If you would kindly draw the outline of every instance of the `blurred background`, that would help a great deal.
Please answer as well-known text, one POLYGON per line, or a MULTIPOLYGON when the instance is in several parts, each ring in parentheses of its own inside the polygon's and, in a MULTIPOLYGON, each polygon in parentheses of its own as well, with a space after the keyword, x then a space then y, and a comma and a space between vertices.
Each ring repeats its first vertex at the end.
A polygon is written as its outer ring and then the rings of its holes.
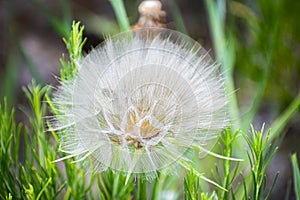
MULTIPOLYGON (((253 96, 257 95, 256 110, 252 123, 258 130, 265 121, 267 129, 272 123, 289 106, 300 92, 300 25, 299 21, 300 1, 288 0, 252 0, 224 1, 226 11, 224 31, 234 43, 234 72, 236 93, 240 110, 241 122, 247 115, 248 109, 253 103, 253 96)), ((6 95, 10 105, 21 105, 25 103, 22 87, 28 85, 33 78, 39 83, 53 85, 58 85, 57 76, 59 72, 60 64, 59 60, 62 54, 67 52, 61 37, 67 37, 70 31, 72 20, 80 21, 85 27, 84 35, 88 38, 84 48, 85 52, 89 52, 91 48, 97 46, 106 36, 118 33, 119 29, 113 9, 109 0, 0 0, 0 100, 6 95)), ((211 35, 210 24, 205 3, 200 0, 162 0, 163 8, 167 13, 166 23, 168 28, 177 29, 185 32, 207 49, 211 49, 212 56, 214 56, 214 48, 211 35)), ((279 146, 279 151, 270 165, 269 173, 272 179, 277 171, 280 171, 279 179, 273 192, 271 199, 296 199, 293 192, 292 173, 290 159, 291 153, 298 152, 298 161, 300 152, 300 114, 299 107, 275 141, 279 146)), ((132 25, 136 23, 139 17, 137 8, 142 0, 124 0, 128 18, 132 25)), ((21 112, 17 110, 17 118, 20 122, 25 119, 21 112)))

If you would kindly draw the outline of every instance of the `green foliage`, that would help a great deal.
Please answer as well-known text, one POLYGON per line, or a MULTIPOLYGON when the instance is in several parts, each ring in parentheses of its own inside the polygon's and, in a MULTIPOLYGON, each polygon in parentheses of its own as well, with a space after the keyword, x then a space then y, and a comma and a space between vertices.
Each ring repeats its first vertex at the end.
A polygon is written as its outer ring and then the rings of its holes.
MULTIPOLYGON (((233 187, 232 185, 235 180, 237 177, 239 166, 239 162, 234 162, 228 159, 224 159, 223 158, 221 167, 217 165, 215 165, 215 170, 213 173, 214 179, 229 191, 220 190, 216 187, 216 194, 222 199, 229 199, 231 192, 233 192, 233 187), (219 168, 221 168, 222 171, 221 172, 219 168)), ((233 144, 240 132, 239 130, 235 132, 232 135, 232 132, 229 128, 225 130, 220 138, 220 145, 222 149, 222 151, 221 155, 230 158, 233 156, 233 149, 234 145, 233 144)))
MULTIPOLYGON (((1 144, 0 149, 0 163, 1 167, 0 176, 0 198, 3 199, 59 199, 63 197, 66 199, 83 199, 87 197, 93 198, 110 199, 130 199, 130 193, 133 189, 132 177, 129 184, 124 184, 126 177, 118 174, 108 173, 100 175, 93 172, 89 176, 79 163, 74 163, 72 159, 68 159, 61 163, 52 162, 60 157, 64 156, 59 153, 57 143, 60 142, 56 140, 57 136, 55 132, 51 132, 53 137, 45 132, 46 101, 44 99, 45 95, 49 93, 49 87, 43 87, 33 82, 24 91, 30 105, 31 110, 22 109, 26 114, 30 123, 29 127, 25 127, 21 124, 16 124, 14 117, 14 109, 9 110, 6 101, 3 106, 0 106, 0 140, 1 144), (92 189, 97 182, 100 193, 95 193, 92 189), (24 148, 23 152, 20 148, 24 148)), ((88 163, 92 166, 92 162, 88 163)))
MULTIPOLYGON (((143 179, 130 176, 125 176, 121 173, 114 173, 110 170, 98 174, 91 159, 86 164, 92 169, 90 174, 86 173, 85 166, 80 163, 75 163, 72 158, 58 162, 54 161, 67 155, 58 151, 59 143, 57 132, 46 130, 50 123, 45 120, 47 109, 47 102, 52 112, 57 114, 57 109, 50 100, 51 92, 48 86, 43 87, 33 81, 29 86, 23 89, 31 109, 21 108, 29 121, 28 127, 15 122, 15 108, 10 109, 9 103, 12 99, 12 94, 0 107, 0 199, 129 199, 167 199, 168 190, 179 191, 174 198, 191 200, 232 199, 268 199, 278 177, 278 172, 275 176, 273 182, 267 183, 266 171, 278 148, 270 145, 270 137, 279 135, 288 121, 298 109, 300 100, 299 94, 272 125, 272 129, 265 135, 264 126, 260 131, 256 131, 252 128, 249 135, 243 134, 244 142, 239 142, 241 146, 246 142, 248 150, 246 159, 241 163, 229 158, 236 155, 235 151, 245 151, 244 147, 239 149, 235 144, 242 132, 233 130, 241 128, 243 133, 247 131, 260 105, 269 83, 269 79, 274 63, 282 53, 277 37, 285 35, 279 29, 281 22, 280 17, 283 11, 280 6, 287 7, 282 2, 276 3, 262 0, 258 1, 259 15, 247 6, 233 1, 229 1, 231 14, 244 18, 251 30, 249 35, 250 41, 244 48, 238 43, 234 37, 235 32, 233 16, 229 15, 229 24, 226 20, 225 5, 224 0, 205 0, 217 59, 221 64, 229 100, 230 117, 236 127, 225 130, 219 141, 220 155, 223 159, 215 162, 212 170, 212 179, 207 178, 186 161, 181 161, 181 165, 186 169, 186 174, 182 183, 172 176, 160 175, 160 178, 150 183, 143 179), (236 96, 232 93, 235 89, 233 76, 235 71, 235 61, 245 67, 239 69, 255 82, 256 89, 248 107, 244 119, 239 123, 240 115, 236 96), (248 55, 241 59, 236 56, 236 51, 241 51, 241 55, 248 55)), ((82 48, 86 41, 83 37, 84 27, 74 21, 69 37, 69 27, 67 23, 70 19, 67 1, 61 0, 62 9, 66 15, 61 19, 53 16, 39 0, 34 0, 40 9, 45 11, 47 18, 59 33, 65 37, 63 40, 69 52, 69 59, 64 54, 60 61, 62 66, 60 77, 62 81, 73 79, 79 70, 77 64, 82 56, 82 48)), ((129 30, 129 24, 122 0, 115 1, 111 0, 110 2, 114 8, 121 30, 129 30)), ((294 178, 296 197, 300 199, 299 182, 300 178, 296 154, 291 157, 294 173, 294 178)), ((176 25, 184 32, 188 32, 184 24, 176 3, 171 2, 172 10, 176 25)), ((16 63, 11 62, 12 69, 8 74, 15 80, 16 63)), ((11 81, 7 78, 7 86, 11 81)), ((32 67, 32 72, 36 71, 32 67)))
POLYGON ((291 156, 291 160, 293 169, 294 185, 296 197, 297 200, 300 200, 300 171, 299 169, 297 157, 296 153, 291 156))
POLYGON ((64 38, 63 39, 69 53, 69 57, 70 61, 67 61, 67 60, 64 54, 63 54, 61 59, 60 60, 61 66, 62 64, 62 68, 60 71, 60 77, 62 81, 66 80, 71 79, 77 74, 78 67, 77 66, 77 62, 81 60, 83 46, 86 42, 86 38, 82 39, 83 35, 84 26, 80 26, 80 22, 75 23, 75 21, 73 21, 72 25, 72 29, 70 35, 68 39, 64 38))
POLYGON ((0 94, 0 96, 5 96, 10 105, 12 105, 15 103, 15 99, 14 97, 16 92, 17 86, 17 78, 18 66, 16 60, 16 56, 12 54, 11 54, 8 59, 8 62, 6 68, 8 70, 6 70, 2 86, 3 94, 0 94))
POLYGON ((240 134, 240 130, 233 133, 230 129, 226 129, 220 138, 219 146, 222 148, 221 154, 224 158, 221 163, 222 164, 215 163, 215 168, 212 172, 215 185, 217 186, 209 196, 207 191, 202 188, 203 184, 200 182, 201 178, 194 170, 189 170, 184 181, 184 197, 189 200, 208 199, 212 199, 216 197, 220 199, 250 199, 254 200, 263 199, 268 199, 271 192, 277 179, 279 174, 276 174, 269 190, 270 191, 266 191, 267 182, 266 171, 269 164, 277 150, 277 146, 275 149, 269 142, 269 131, 265 137, 264 132, 264 126, 258 133, 253 128, 251 131, 249 136, 245 134, 243 136, 248 145, 249 150, 248 157, 248 161, 242 161, 247 163, 246 165, 251 167, 241 169, 239 162, 229 159, 233 156, 234 144, 235 141, 240 134), (239 171, 243 169, 243 173, 239 171), (219 185, 223 187, 218 187, 219 185))
POLYGON ((285 126, 292 117, 296 112, 300 105, 300 93, 299 93, 286 109, 282 113, 280 116, 278 116, 272 124, 271 128, 272 132, 271 139, 278 137, 280 137, 280 135, 282 132, 285 126))
POLYGON ((31 126, 23 128, 22 124, 16 124, 14 117, 14 109, 9 113, 6 102, 1 115, 1 148, 2 152, 0 157, 1 163, 1 182, 6 184, 2 184, 0 189, 1 191, 2 199, 11 196, 15 199, 37 199, 55 197, 60 191, 59 184, 56 178, 58 170, 51 161, 55 159, 57 150, 55 146, 51 145, 51 141, 45 136, 43 117, 45 116, 46 106, 45 102, 42 103, 43 97, 48 90, 48 87, 42 87, 33 82, 28 88, 24 88, 25 94, 29 102, 32 109, 31 111, 25 111, 31 126), (25 148, 22 152, 21 148, 25 148))
POLYGON ((14 109, 9 110, 6 99, 4 99, 4 104, 0 106, 0 138, 1 142, 0 151, 0 163, 1 167, 0 174, 0 198, 3 199, 9 198, 11 196, 17 197, 21 198, 21 193, 20 182, 16 175, 20 172, 18 164, 19 160, 18 161, 19 157, 20 141, 22 126, 21 124, 17 125, 15 122, 15 113, 14 109))
POLYGON ((210 195, 206 193, 201 193, 200 198, 202 200, 213 200, 217 198, 215 194, 214 193, 210 195))
POLYGON ((200 188, 199 178, 197 176, 194 172, 195 171, 187 171, 186 176, 184 179, 184 198, 188 200, 198 200, 198 199, 200 188))
MULTIPOLYGON (((0 188, 2 192, 0 197, 3 199, 15 198, 22 199, 51 199, 56 198, 75 199, 82 198, 119 199, 131 199, 133 194, 138 199, 146 199, 149 186, 145 180, 141 179, 137 179, 136 190, 133 176, 127 177, 121 174, 114 174, 111 170, 101 174, 95 174, 92 169, 92 174, 87 175, 80 164, 72 162, 72 159, 64 160, 62 164, 52 162, 60 156, 56 144, 59 141, 50 141, 50 135, 45 134, 45 128, 43 120, 46 110, 46 105, 42 98, 49 92, 49 87, 42 87, 33 82, 31 85, 23 89, 26 95, 32 109, 33 117, 28 110, 23 109, 26 113, 30 122, 30 127, 28 128, 21 125, 16 125, 14 121, 14 110, 8 110, 7 105, 0 109, 1 135, 1 148, 0 161, 1 165, 0 178, 0 188), (20 147, 21 135, 24 139, 24 155, 20 154, 20 147), (96 183, 99 192, 91 190, 96 183), (20 160, 22 155, 24 159, 23 163, 20 160)), ((232 161, 224 159, 221 166, 222 174, 216 165, 215 180, 229 191, 218 188, 210 195, 201 188, 200 180, 209 181, 198 172, 191 168, 187 172, 184 182, 183 198, 192 200, 201 199, 213 199, 217 197, 224 199, 230 199, 230 194, 232 195, 231 199, 235 199, 232 183, 237 177, 238 162, 232 169, 232 161)), ((251 199, 260 199, 263 194, 266 184, 265 171, 276 150, 272 151, 271 147, 268 143, 268 135, 264 140, 263 135, 263 130, 256 133, 253 129, 250 138, 244 136, 250 147, 249 159, 251 168, 250 177, 253 177, 251 188, 252 193, 247 190, 248 186, 244 187, 244 194, 251 194, 251 199)), ((231 130, 227 129, 220 139, 220 144, 223 148, 222 155, 228 157, 232 155, 232 144, 239 132, 238 131, 231 135, 231 130)), ((157 180, 152 187, 153 194, 152 199, 158 199, 159 193, 155 192, 161 185, 157 180)), ((52 132, 53 138, 57 138, 56 133, 52 132)), ((244 185, 247 184, 244 177, 244 185)), ((157 190, 162 192, 163 188, 157 190)), ((88 163, 92 166, 92 161, 88 163)))
POLYGON ((247 182, 244 180, 244 186, 245 197, 248 198, 247 194, 249 194, 251 199, 258 200, 263 198, 263 195, 265 195, 264 199, 268 199, 271 192, 276 181, 278 177, 279 173, 275 175, 271 188, 267 192, 266 190, 267 180, 266 176, 266 172, 267 168, 279 147, 273 148, 269 142, 270 130, 267 134, 264 139, 264 125, 261 130, 257 132, 252 127, 252 131, 250 132, 250 136, 244 135, 244 138, 248 144, 249 150, 247 153, 250 165, 251 183, 250 190, 250 194, 248 191, 248 186, 246 186, 247 182))
MULTIPOLYGON (((121 174, 115 174, 110 170, 108 170, 108 171, 97 176, 97 183, 99 191, 99 195, 101 199, 110 200, 119 199, 130 200, 131 198, 131 194, 134 188, 133 179, 132 175, 131 178, 130 176, 128 183, 126 183, 126 179, 127 177, 120 173, 121 174)), ((140 186, 139 189, 141 189, 140 186)))

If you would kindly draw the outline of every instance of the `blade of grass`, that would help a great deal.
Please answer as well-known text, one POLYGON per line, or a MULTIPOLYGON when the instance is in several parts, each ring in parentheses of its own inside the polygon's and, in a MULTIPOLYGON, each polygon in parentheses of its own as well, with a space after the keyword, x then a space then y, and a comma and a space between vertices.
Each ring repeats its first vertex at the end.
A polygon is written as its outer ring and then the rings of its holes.
POLYGON ((121 31, 129 31, 130 29, 130 25, 126 12, 125 7, 123 1, 124 0, 109 0, 113 8, 117 18, 120 28, 121 31))
POLYGON ((152 191, 151 198, 151 200, 158 200, 159 198, 159 194, 160 194, 162 190, 162 186, 164 183, 166 179, 166 176, 160 173, 158 173, 158 178, 154 180, 152 191))
POLYGON ((298 162, 297 158, 296 153, 291 156, 291 160, 293 169, 294 185, 295 195, 296 193, 296 199, 299 200, 300 200, 300 172, 298 164, 298 162))
POLYGON ((49 184, 50 184, 52 179, 50 177, 44 185, 42 189, 39 193, 36 198, 36 200, 39 200, 41 197, 43 193, 48 185, 49 184))
POLYGON ((6 66, 5 67, 6 71, 4 77, 3 76, 4 80, 3 83, 2 88, 4 92, 1 96, 2 98, 2 95, 6 97, 10 107, 11 106, 15 103, 16 97, 15 99, 17 87, 17 82, 19 67, 17 62, 18 58, 17 56, 11 53, 8 58, 8 61, 6 66))
POLYGON ((198 178, 203 180, 225 191, 229 191, 228 190, 212 180, 202 175, 201 173, 194 169, 194 168, 191 164, 186 161, 182 159, 180 159, 179 162, 180 165, 184 167, 187 171, 191 172, 197 176, 198 178))
POLYGON ((213 40, 214 48, 216 52, 217 59, 221 64, 221 69, 225 79, 225 86, 226 94, 228 94, 229 106, 229 112, 231 121, 234 120, 233 127, 234 130, 238 129, 240 124, 239 119, 239 111, 236 96, 233 92, 235 91, 234 80, 233 81, 234 62, 235 58, 234 53, 233 39, 230 36, 226 39, 225 30, 225 26, 224 22, 225 10, 224 5, 221 0, 217 0, 217 2, 213 0, 205 0, 205 2, 209 18, 210 27, 213 40))
POLYGON ((185 24, 183 18, 181 14, 181 12, 177 4, 178 4, 178 0, 173 0, 175 1, 169 1, 170 9, 171 14, 174 20, 176 27, 177 30, 187 35, 188 35, 188 32, 185 26, 185 24))
POLYGON ((137 199, 147 199, 147 181, 145 180, 142 179, 144 178, 138 178, 138 186, 137 199))
POLYGON ((280 135, 280 134, 284 128, 287 123, 290 119, 295 113, 299 107, 300 105, 300 93, 299 93, 289 106, 286 109, 272 124, 270 128, 272 130, 272 134, 270 135, 270 139, 272 140, 280 135))
POLYGON ((279 172, 277 172, 274 178, 270 189, 266 197, 265 196, 265 200, 269 199, 270 196, 273 190, 279 176, 279 172))
POLYGON ((62 23, 64 24, 64 28, 69 31, 68 32, 69 34, 70 30, 69 25, 72 20, 71 6, 70 6, 68 2, 70 1, 66 0, 59 0, 60 7, 61 9, 61 13, 63 14, 62 18, 62 23))

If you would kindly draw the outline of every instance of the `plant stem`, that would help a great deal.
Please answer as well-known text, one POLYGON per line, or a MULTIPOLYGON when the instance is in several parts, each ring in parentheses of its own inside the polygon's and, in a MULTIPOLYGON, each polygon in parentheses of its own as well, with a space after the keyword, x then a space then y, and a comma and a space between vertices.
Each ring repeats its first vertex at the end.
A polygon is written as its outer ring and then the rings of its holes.
POLYGON ((292 165, 293 169, 294 185, 296 197, 297 200, 300 200, 300 174, 297 158, 296 154, 293 154, 291 157, 292 165))
POLYGON ((176 0, 168 2, 170 3, 170 9, 172 16, 174 19, 174 20, 176 27, 177 30, 187 35, 188 35, 188 32, 185 26, 185 24, 179 8, 177 4, 178 1, 176 0))
POLYGON ((300 92, 295 99, 293 101, 286 109, 272 124, 270 128, 272 131, 270 136, 271 140, 279 136, 279 135, 282 131, 286 124, 289 120, 294 114, 296 112, 300 105, 300 92))
POLYGON ((182 159, 180 159, 179 162, 180 165, 184 167, 187 171, 191 172, 197 176, 198 178, 203 180, 223 190, 227 192, 228 190, 217 183, 209 179, 204 176, 199 172, 196 170, 195 169, 191 164, 186 161, 182 159))
POLYGON ((147 189, 147 181, 142 178, 139 178, 138 181, 138 190, 137 199, 147 199, 147 191, 146 193, 147 189))
POLYGON ((236 130, 239 126, 240 122, 239 121, 239 111, 236 96, 234 93, 235 89, 233 77, 233 66, 235 58, 234 57, 234 48, 232 42, 226 43, 226 39, 224 27, 224 14, 225 10, 224 7, 225 5, 221 3, 223 1, 218 1, 218 5, 212 0, 205 0, 206 5, 208 13, 211 31, 212 33, 214 48, 216 52, 217 60, 221 63, 221 67, 225 80, 225 91, 228 96, 229 103, 229 112, 232 123, 234 120, 233 126, 233 130, 236 130))
POLYGON ((124 5, 123 0, 110 0, 110 2, 113 8, 117 18, 120 28, 121 31, 129 31, 130 29, 130 24, 128 20, 128 19, 124 5))

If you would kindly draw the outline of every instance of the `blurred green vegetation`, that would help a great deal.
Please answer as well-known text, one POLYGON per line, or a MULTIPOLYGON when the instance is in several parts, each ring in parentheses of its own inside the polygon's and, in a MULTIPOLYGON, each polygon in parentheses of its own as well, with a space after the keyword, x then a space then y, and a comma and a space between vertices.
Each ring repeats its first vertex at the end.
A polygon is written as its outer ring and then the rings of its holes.
MULTIPOLYGON (((235 128, 239 128, 247 134, 252 122, 257 127, 266 121, 267 127, 271 127, 270 137, 273 143, 277 137, 282 138, 288 133, 289 127, 295 127, 294 130, 299 130, 300 78, 300 25, 299 21, 300 1, 286 0, 245 0, 241 1, 205 0, 200 2, 195 0, 183 1, 163 1, 163 5, 169 16, 168 21, 174 24, 177 29, 185 33, 191 33, 191 37, 201 41, 204 34, 209 42, 212 49, 212 53, 221 65, 229 95, 230 114, 235 128)), ((41 71, 43 66, 36 66, 26 49, 23 41, 26 31, 35 32, 39 28, 46 28, 42 33, 49 36, 54 40, 60 40, 52 35, 69 38, 72 20, 77 19, 84 22, 85 28, 84 36, 97 37, 96 42, 100 41, 106 36, 128 29, 128 25, 137 22, 137 7, 140 1, 135 0, 117 1, 76 1, 60 0, 50 5, 40 0, 31 0, 26 3, 35 13, 22 27, 22 16, 19 11, 27 12, 25 5, 23 11, 21 1, 15 0, 2 2, 7 12, 1 16, 1 20, 5 22, 4 30, 1 36, 1 63, 4 63, 1 70, 0 98, 2 103, 5 95, 7 101, 1 104, 10 108, 23 102, 24 95, 21 91, 23 77, 20 72, 24 67, 39 85, 38 89, 47 84, 58 84, 47 82, 41 71), (102 12, 91 11, 94 5, 103 7, 102 12), (44 23, 30 28, 30 23, 44 23), (127 13, 128 21, 124 17, 127 13)), ((47 149, 41 149, 45 158, 38 158, 40 154, 32 149, 34 153, 33 157, 27 160, 27 165, 38 162, 44 162, 37 168, 19 168, 16 164, 19 157, 4 151, 3 160, 10 160, 6 157, 12 156, 12 166, 9 162, 1 164, 1 171, 8 171, 10 167, 21 170, 17 173, 21 176, 34 171, 27 181, 35 184, 34 189, 38 189, 39 193, 34 193, 31 185, 20 185, 21 180, 2 174, 4 180, 13 181, 9 183, 3 183, 3 187, 7 187, 13 194, 26 194, 28 199, 30 194, 38 194, 35 198, 40 198, 39 194, 43 195, 58 194, 63 188, 67 187, 67 194, 76 196, 75 190, 82 195, 88 191, 82 183, 66 186, 68 183, 61 180, 60 185, 54 185, 54 181, 48 173, 56 173, 56 169, 50 160, 55 160, 54 155, 47 149), (52 171, 43 171, 46 164, 52 171), (16 182, 16 188, 8 188, 16 182), (36 172, 42 170, 42 175, 36 172)), ((13 121, 15 111, 6 110, 3 120, 8 126, 1 125, 2 130, 11 130, 1 137, 9 137, 8 143, 0 146, 9 149, 11 144, 16 147, 15 151, 19 151, 22 125, 16 126, 13 121)), ((184 187, 196 187, 189 193, 196 194, 200 186, 194 176, 188 175, 184 183, 184 187)), ((85 176, 78 166, 67 163, 69 168, 73 170, 73 174, 69 174, 69 180, 78 180, 85 176)), ((109 174, 106 178, 97 177, 99 187, 108 191, 114 188, 105 188, 110 180, 109 174)), ((41 135, 42 129, 41 121, 31 119, 31 128, 41 135)), ((46 137, 32 139, 31 144, 44 143, 50 146, 46 137)), ((34 116, 41 118, 45 113, 44 107, 34 109, 34 116)), ((63 57, 61 61, 64 68, 69 66, 68 61, 72 62, 74 58, 63 57)), ((227 178, 220 184, 226 188, 230 185, 228 181, 231 175, 227 173, 227 178)), ((35 91, 33 87, 25 92, 30 100, 35 91)), ((124 184, 125 178, 121 177, 116 187, 115 192, 124 184)), ((25 142, 29 142, 28 128, 23 129, 25 142)), ((208 199, 214 195, 201 193, 201 199, 208 199)), ((60 75, 65 78, 71 75, 64 69, 60 75)), ((159 186, 163 181, 155 183, 159 187, 154 187, 154 192, 162 190, 159 186)), ((86 41, 88 45, 95 45, 88 37, 86 41)), ((297 161, 293 155, 293 165, 295 170, 297 161)), ((139 190, 137 194, 144 196, 144 190, 139 190)), ((57 66, 53 66, 54 70, 58 74, 57 66)), ((40 104, 36 103, 30 103, 33 107, 40 104)), ((53 152, 57 151, 56 147, 51 147, 53 152)), ((42 89, 41 94, 46 93, 46 89, 42 89)), ((130 190, 134 186, 130 185, 126 188, 130 190)), ((91 49, 86 44, 84 48, 91 49)), ((43 99, 37 93, 38 99, 43 99)), ((219 190, 220 195, 226 195, 219 190)), ((145 187, 141 181, 141 188, 145 187)), ((9 196, 0 196, 4 199, 9 196)))

